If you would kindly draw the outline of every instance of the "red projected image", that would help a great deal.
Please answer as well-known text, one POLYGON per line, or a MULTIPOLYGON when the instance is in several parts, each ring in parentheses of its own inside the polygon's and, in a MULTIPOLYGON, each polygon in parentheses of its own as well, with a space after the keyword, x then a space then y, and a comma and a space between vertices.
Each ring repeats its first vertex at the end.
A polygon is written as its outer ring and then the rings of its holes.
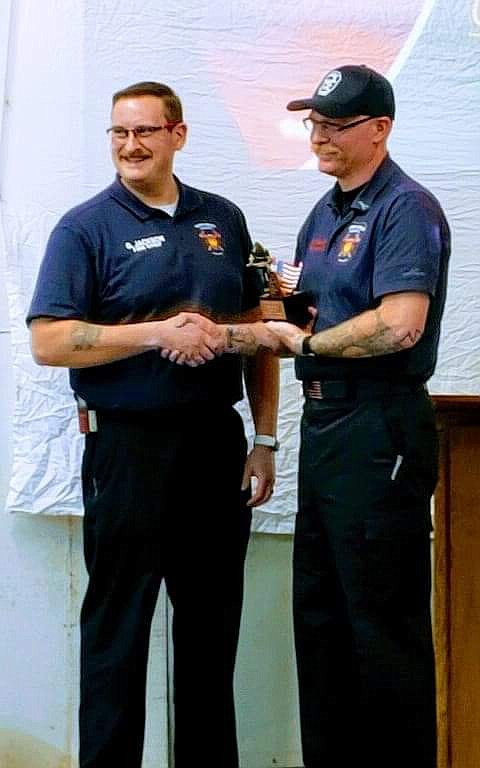
POLYGON ((293 168, 308 165, 310 155, 308 135, 301 122, 303 114, 291 115, 286 112, 287 101, 311 96, 325 73, 341 64, 365 64, 390 77, 397 72, 424 26, 435 0, 406 0, 396 5, 389 0, 379 0, 374 4, 364 0, 352 0, 339 8, 338 0, 325 0, 322 4, 304 1, 294 4, 272 2, 268 5, 250 0, 239 4, 229 25, 220 23, 219 17, 208 19, 214 29, 214 43, 204 50, 215 83, 225 102, 226 108, 235 121, 255 165, 274 168, 293 168))

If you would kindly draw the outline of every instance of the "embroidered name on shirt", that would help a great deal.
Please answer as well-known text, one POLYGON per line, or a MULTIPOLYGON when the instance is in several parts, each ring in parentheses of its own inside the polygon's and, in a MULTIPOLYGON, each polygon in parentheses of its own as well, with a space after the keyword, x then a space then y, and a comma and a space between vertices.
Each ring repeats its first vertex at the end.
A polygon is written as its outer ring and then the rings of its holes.
POLYGON ((158 236, 153 236, 136 240, 133 242, 125 241, 125 247, 126 249, 135 253, 156 248, 160 248, 166 240, 165 235, 156 235, 158 236))
POLYGON ((311 240, 309 244, 308 249, 311 251, 321 252, 325 251, 327 244, 327 239, 322 237, 316 237, 311 240))

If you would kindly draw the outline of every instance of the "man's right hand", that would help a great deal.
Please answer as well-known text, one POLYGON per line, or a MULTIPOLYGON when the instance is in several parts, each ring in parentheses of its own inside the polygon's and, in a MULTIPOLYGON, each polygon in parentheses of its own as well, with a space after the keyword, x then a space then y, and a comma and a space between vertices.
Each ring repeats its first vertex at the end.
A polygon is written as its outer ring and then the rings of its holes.
POLYGON ((186 364, 195 367, 213 359, 223 351, 222 345, 223 335, 216 324, 199 314, 191 312, 182 312, 177 315, 164 321, 156 321, 149 323, 153 335, 149 339, 149 344, 160 347, 162 357, 178 364, 186 364))

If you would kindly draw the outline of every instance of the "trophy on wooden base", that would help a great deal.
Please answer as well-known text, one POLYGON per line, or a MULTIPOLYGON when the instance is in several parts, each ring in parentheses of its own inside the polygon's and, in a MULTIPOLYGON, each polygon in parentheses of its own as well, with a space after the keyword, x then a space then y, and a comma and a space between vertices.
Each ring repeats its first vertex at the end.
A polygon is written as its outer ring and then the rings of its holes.
MULTIPOLYGON (((294 286, 286 284, 278 273, 273 270, 273 260, 269 252, 260 243, 256 242, 249 258, 248 266, 258 270, 263 292, 260 298, 260 304, 263 320, 285 320, 301 327, 306 326, 311 318, 308 307, 313 305, 313 297, 308 291, 297 291, 294 286)), ((298 270, 298 278, 302 268, 292 267, 293 270, 298 270)))

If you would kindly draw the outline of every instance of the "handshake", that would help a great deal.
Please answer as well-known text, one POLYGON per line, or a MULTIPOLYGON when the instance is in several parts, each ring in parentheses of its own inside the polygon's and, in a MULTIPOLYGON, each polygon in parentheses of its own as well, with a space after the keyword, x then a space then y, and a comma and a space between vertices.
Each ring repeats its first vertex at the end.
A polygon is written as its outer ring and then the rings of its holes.
POLYGON ((260 350, 266 350, 276 355, 301 354, 304 337, 310 335, 316 313, 313 305, 313 296, 308 292, 296 290, 303 264, 295 265, 280 262, 273 272, 273 260, 268 251, 259 243, 255 243, 247 266, 254 269, 262 290, 260 301, 260 320, 233 324, 218 324, 194 311, 184 311, 164 321, 155 321, 147 324, 147 349, 155 348, 160 350, 161 356, 173 363, 195 367, 203 364, 225 353, 251 356, 260 350))
POLYGON ((164 321, 154 321, 145 324, 148 335, 146 349, 158 348, 162 357, 176 364, 197 367, 225 353, 230 354, 253 355, 261 349, 268 350, 274 354, 281 354, 285 352, 284 346, 275 332, 262 321, 248 323, 228 324, 218 324, 195 312, 182 312, 164 321))

